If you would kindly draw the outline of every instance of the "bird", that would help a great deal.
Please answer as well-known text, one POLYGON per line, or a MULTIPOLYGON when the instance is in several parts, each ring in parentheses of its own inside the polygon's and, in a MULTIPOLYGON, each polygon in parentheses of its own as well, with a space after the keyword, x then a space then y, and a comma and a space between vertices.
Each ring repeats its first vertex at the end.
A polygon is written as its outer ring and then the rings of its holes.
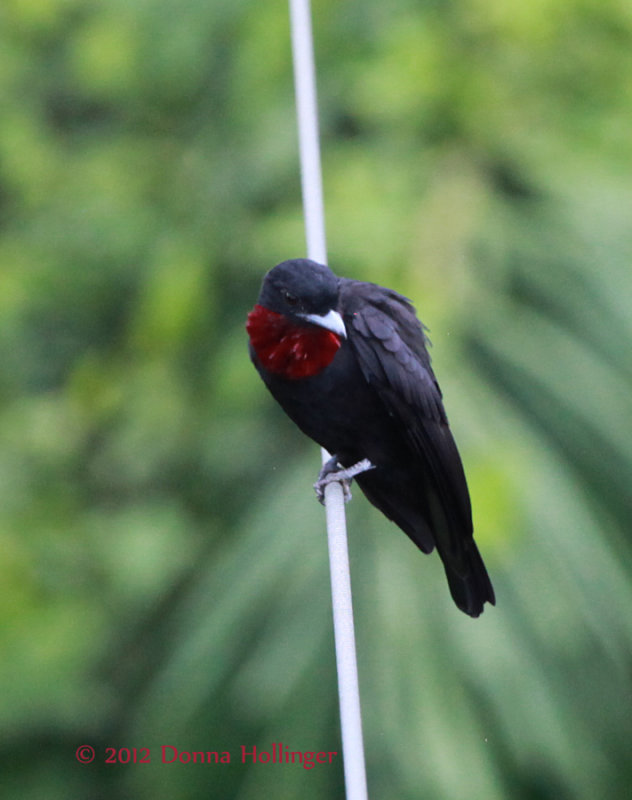
POLYGON ((321 498, 327 481, 354 478, 369 502, 406 533, 423 553, 430 553, 436 548, 444 567, 451 596, 459 609, 474 618, 481 615, 485 603, 496 604, 493 587, 473 536, 471 503, 463 465, 449 426, 440 389, 432 368, 425 326, 419 320, 411 301, 397 292, 373 283, 339 277, 327 266, 303 257, 280 262, 265 274, 257 300, 246 321, 250 358, 268 390, 298 428, 332 455, 323 468, 316 486, 321 498))

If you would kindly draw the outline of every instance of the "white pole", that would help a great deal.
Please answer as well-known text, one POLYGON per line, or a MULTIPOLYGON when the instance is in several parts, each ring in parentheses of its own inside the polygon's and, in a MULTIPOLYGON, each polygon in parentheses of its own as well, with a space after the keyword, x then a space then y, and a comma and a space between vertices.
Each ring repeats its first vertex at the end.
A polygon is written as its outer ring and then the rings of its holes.
MULTIPOLYGON (((344 499, 341 485, 335 482, 326 485, 325 496, 337 670, 345 782, 347 800, 368 800, 355 643, 344 499)), ((302 189, 308 258, 320 263, 327 264, 326 244, 318 124, 313 42, 309 0, 289 0, 301 171, 302 189)), ((330 456, 324 449, 322 454, 323 464, 330 456)))
POLYGON ((327 260, 318 121, 314 53, 309 0, 290 0, 290 14, 296 102, 303 202, 308 257, 325 265, 327 260))

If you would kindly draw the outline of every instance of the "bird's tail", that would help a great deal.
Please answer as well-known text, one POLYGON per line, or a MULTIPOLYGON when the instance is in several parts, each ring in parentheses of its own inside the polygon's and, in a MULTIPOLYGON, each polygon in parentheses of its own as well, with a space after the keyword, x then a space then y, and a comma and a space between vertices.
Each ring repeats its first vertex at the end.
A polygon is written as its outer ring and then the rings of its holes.
POLYGON ((459 560, 459 568, 457 572, 451 560, 442 558, 451 594, 455 603, 460 610, 473 617, 477 617, 482 613, 485 601, 495 605, 495 597, 493 588, 482 558, 473 539, 467 542, 464 552, 459 560))

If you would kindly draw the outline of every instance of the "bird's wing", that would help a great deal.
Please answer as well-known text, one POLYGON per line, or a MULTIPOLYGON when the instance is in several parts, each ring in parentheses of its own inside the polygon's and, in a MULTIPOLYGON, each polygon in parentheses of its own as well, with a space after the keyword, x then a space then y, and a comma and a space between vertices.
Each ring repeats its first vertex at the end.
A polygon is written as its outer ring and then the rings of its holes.
POLYGON ((432 371, 425 333, 411 303, 400 294, 373 284, 343 279, 340 284, 340 309, 346 325, 348 340, 356 355, 362 374, 379 396, 390 416, 400 422, 414 462, 420 473, 431 480, 432 495, 439 501, 437 513, 445 516, 447 525, 442 525, 445 541, 436 543, 445 551, 459 552, 462 536, 471 536, 472 529, 470 500, 461 461, 447 422, 440 389, 432 371))

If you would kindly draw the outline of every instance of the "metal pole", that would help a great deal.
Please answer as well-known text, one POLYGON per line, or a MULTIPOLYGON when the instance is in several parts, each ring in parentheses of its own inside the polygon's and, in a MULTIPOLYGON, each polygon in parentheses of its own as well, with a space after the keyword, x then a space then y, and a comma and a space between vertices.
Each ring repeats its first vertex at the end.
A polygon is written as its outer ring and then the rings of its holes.
MULTIPOLYGON (((345 513, 342 486, 338 483, 331 483, 326 487, 325 496, 339 699, 346 796, 348 800, 368 800, 357 667, 345 513)), ((313 42, 309 0, 289 0, 301 171, 302 190, 308 258, 326 265, 327 259, 319 139, 313 42)), ((323 464, 330 455, 322 450, 323 464)))

